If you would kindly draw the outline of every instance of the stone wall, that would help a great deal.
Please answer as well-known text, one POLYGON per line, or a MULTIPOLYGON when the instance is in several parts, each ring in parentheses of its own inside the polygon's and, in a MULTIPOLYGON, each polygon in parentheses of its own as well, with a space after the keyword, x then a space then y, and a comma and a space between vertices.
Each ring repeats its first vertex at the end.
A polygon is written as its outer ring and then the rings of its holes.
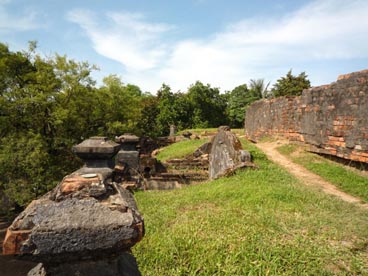
POLYGON ((257 101, 248 108, 245 120, 245 128, 246 136, 250 139, 256 141, 261 137, 267 135, 284 137, 292 141, 302 142, 309 145, 311 151, 332 155, 351 160, 368 163, 368 70, 339 76, 337 81, 330 84, 304 90, 300 97, 282 97, 274 99, 257 101))

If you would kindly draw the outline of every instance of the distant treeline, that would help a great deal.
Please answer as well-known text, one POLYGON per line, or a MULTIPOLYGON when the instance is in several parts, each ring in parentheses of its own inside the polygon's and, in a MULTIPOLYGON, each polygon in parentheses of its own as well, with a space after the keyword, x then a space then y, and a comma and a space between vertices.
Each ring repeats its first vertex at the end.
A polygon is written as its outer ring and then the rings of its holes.
POLYGON ((71 152, 71 147, 86 138, 98 135, 113 137, 127 132, 154 137, 168 135, 170 125, 176 125, 178 129, 216 127, 223 124, 227 124, 233 127, 242 127, 246 108, 253 102, 262 98, 299 93, 310 85, 304 72, 295 77, 290 71, 269 90, 263 79, 252 80, 224 93, 220 93, 219 89, 199 81, 189 86, 188 91, 174 93, 166 83, 154 94, 143 92, 137 85, 125 84, 116 74, 105 77, 102 86, 97 87, 90 73, 97 68, 86 62, 78 62, 56 54, 51 57, 43 57, 36 52, 36 42, 29 42, 29 50, 14 52, 9 50, 6 44, 0 42, 0 200, 9 202, 8 206, 2 207, 2 211, 15 206, 24 206, 32 199, 43 194, 54 186, 65 175, 81 165, 71 152))

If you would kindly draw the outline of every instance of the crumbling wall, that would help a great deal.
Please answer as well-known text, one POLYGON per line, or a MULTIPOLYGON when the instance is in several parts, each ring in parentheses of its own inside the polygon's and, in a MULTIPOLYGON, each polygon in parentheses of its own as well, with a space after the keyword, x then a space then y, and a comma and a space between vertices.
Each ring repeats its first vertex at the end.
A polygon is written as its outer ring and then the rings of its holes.
POLYGON ((281 136, 293 141, 303 142, 309 145, 311 151, 328 154, 355 161, 368 163, 368 70, 362 71, 340 76, 337 81, 330 84, 304 90, 300 97, 282 97, 274 99, 258 101, 251 105, 247 110, 245 121, 245 128, 246 136, 250 139, 256 141, 261 137, 266 135, 281 136))

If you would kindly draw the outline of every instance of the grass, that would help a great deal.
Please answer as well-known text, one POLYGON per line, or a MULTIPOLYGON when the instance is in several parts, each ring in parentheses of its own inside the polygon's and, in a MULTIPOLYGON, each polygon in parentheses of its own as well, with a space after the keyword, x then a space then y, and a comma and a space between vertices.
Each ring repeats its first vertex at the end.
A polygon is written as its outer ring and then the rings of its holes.
MULTIPOLYGON (((218 129, 216 128, 205 128, 201 129, 197 128, 199 129, 188 129, 181 131, 178 132, 178 134, 183 134, 184 132, 188 132, 188 131, 195 135, 201 135, 206 132, 207 133, 217 133, 218 129)), ((231 129, 232 132, 235 133, 239 135, 244 135, 245 131, 243 128, 241 129, 231 129)))
POLYGON ((194 139, 192 140, 186 140, 175 143, 169 146, 164 148, 160 151, 156 157, 161 161, 166 161, 170 159, 177 158, 182 158, 192 153, 198 148, 205 143, 209 141, 208 139, 194 139))
MULTIPOLYGON (((194 152, 198 148, 205 143, 209 141, 209 139, 192 139, 190 140, 184 140, 173 144, 169 146, 164 148, 160 151, 156 157, 161 161, 165 162, 170 159, 178 158, 182 158, 194 152)), ((188 131, 195 135, 200 135, 205 132, 210 133, 216 133, 218 128, 206 128, 204 129, 190 129, 178 132, 180 134, 188 131)), ((232 129, 231 131, 239 135, 244 135, 244 129, 232 129)))
POLYGON ((365 177, 347 167, 337 163, 329 160, 318 155, 301 150, 299 146, 293 145, 284 145, 278 148, 279 152, 291 158, 294 162, 299 164, 333 184, 338 187, 342 190, 350 194, 358 197, 362 199, 363 201, 368 202, 368 177, 365 177))
POLYGON ((139 267, 143 275, 318 275, 368 275, 368 212, 353 205, 304 187, 292 176, 278 166, 268 161, 264 154, 251 145, 243 141, 247 149, 253 154, 254 160, 261 169, 255 170, 244 170, 230 177, 171 191, 157 191, 139 192, 135 194, 139 208, 145 219, 146 235, 142 241, 133 248, 133 252, 137 259, 139 267))

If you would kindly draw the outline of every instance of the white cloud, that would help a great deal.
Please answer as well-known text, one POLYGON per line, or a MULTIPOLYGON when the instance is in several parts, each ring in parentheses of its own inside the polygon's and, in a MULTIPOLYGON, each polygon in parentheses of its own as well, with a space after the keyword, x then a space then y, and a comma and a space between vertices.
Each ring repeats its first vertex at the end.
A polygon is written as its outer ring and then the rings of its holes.
POLYGON ((32 10, 23 11, 22 15, 14 15, 4 6, 12 1, 8 0, 0 0, 0 32, 7 33, 17 31, 27 31, 39 28, 40 24, 37 21, 38 14, 32 10))
POLYGON ((164 24, 149 24, 144 22, 144 18, 141 14, 118 13, 109 13, 105 16, 108 20, 107 24, 103 28, 94 22, 94 14, 87 11, 77 10, 69 13, 67 18, 71 21, 80 24, 92 41, 95 49, 99 54, 118 61, 125 65, 128 71, 139 70, 137 71, 152 69, 158 65, 167 51, 165 44, 160 41, 161 36, 166 32, 172 28, 168 25, 164 24))
POLYGON ((163 82, 170 84, 174 90, 180 89, 184 90, 197 79, 225 89, 230 89, 253 78, 276 79, 287 72, 282 70, 289 69, 295 64, 309 63, 314 61, 355 58, 368 58, 368 22, 367 18, 368 10, 368 1, 362 0, 351 1, 337 0, 321 0, 312 2, 296 11, 281 17, 267 18, 252 18, 230 24, 223 30, 206 38, 198 39, 177 41, 169 46, 164 37, 172 27, 165 24, 150 24, 142 15, 123 13, 112 13, 105 15, 109 21, 107 25, 96 23, 93 16, 87 12, 79 11, 74 11, 69 14, 68 18, 82 27, 92 41, 96 51, 100 54, 120 62, 125 66, 126 72, 123 77, 125 81, 137 83, 142 88, 153 92, 158 89, 163 82))

